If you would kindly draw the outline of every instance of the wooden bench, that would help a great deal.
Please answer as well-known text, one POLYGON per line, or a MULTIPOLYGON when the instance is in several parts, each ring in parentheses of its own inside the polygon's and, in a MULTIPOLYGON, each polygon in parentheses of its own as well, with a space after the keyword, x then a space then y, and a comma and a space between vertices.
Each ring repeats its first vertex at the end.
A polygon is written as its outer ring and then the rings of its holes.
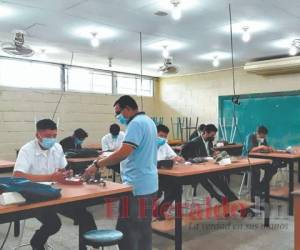
MULTIPOLYGON (((213 207, 207 208, 200 211, 199 210, 195 212, 193 211, 187 214, 182 214, 182 226, 186 226, 197 223, 200 223, 206 220, 216 219, 223 219, 229 216, 237 216, 238 211, 250 208, 254 204, 250 202, 245 200, 239 200, 230 202, 225 205, 217 205, 213 207)), ((175 217, 171 218, 167 218, 166 220, 158 221, 152 221, 152 229, 161 232, 169 232, 175 230, 175 217)))

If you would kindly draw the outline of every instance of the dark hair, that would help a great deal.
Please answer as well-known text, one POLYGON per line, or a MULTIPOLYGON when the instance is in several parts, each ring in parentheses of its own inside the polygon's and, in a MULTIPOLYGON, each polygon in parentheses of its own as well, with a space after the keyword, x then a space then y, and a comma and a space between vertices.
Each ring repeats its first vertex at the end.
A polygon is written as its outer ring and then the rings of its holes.
POLYGON ((113 124, 111 125, 109 130, 112 135, 118 135, 120 131, 120 126, 117 124, 113 124))
POLYGON ((169 128, 166 126, 162 124, 159 124, 157 127, 157 132, 163 132, 168 134, 169 132, 169 128))
POLYGON ((205 124, 201 124, 198 128, 198 131, 203 132, 206 126, 205 124))
POLYGON ((125 96, 121 96, 117 101, 116 100, 113 106, 120 105, 118 106, 122 109, 126 108, 126 106, 127 106, 133 109, 133 110, 137 110, 138 108, 138 106, 136 102, 132 97, 128 95, 123 95, 125 96))
POLYGON ((48 129, 53 130, 57 130, 57 126, 55 122, 50 119, 41 119, 43 120, 39 120, 36 124, 36 128, 38 131, 41 130, 46 130, 48 129))
POLYGON ((212 132, 217 132, 218 131, 217 127, 213 124, 209 124, 205 126, 204 131, 205 132, 209 133, 212 132))
POLYGON ((88 137, 88 133, 84 130, 81 128, 79 128, 74 131, 74 136, 80 139, 86 139, 84 138, 88 137))
POLYGON ((257 130, 257 131, 259 134, 263 134, 267 135, 268 134, 268 130, 265 126, 261 125, 263 126, 259 126, 257 130))

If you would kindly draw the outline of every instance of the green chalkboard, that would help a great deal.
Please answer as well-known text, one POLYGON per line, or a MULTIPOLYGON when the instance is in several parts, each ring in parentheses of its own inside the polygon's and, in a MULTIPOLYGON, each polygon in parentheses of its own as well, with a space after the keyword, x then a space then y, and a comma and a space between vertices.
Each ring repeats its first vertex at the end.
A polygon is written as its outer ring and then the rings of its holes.
MULTIPOLYGON (((295 91, 291 92, 282 92, 259 94, 242 95, 240 98, 240 105, 235 105, 236 116, 238 119, 238 130, 233 141, 237 142, 243 142, 247 134, 255 131, 258 125, 265 125, 269 130, 269 144, 277 148, 283 149, 287 147, 287 146, 300 145, 300 91, 295 91)), ((224 119, 225 117, 226 124, 229 125, 226 129, 228 138, 230 134, 233 114, 233 109, 232 96, 219 96, 219 118, 224 119)))

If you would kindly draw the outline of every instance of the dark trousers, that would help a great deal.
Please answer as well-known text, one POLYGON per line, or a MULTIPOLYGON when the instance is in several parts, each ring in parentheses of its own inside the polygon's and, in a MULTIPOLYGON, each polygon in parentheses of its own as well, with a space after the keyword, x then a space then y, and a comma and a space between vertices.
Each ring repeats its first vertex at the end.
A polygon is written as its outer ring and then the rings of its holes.
MULTIPOLYGON (((206 177, 202 177, 199 182, 207 191, 212 198, 216 198, 221 205, 224 201, 224 196, 228 202, 234 201, 239 199, 230 188, 227 183, 224 174, 212 174, 206 177), (220 190, 223 195, 219 194, 215 189, 214 186, 220 190)), ((181 192, 180 186, 173 184, 175 183, 165 182, 163 178, 160 178, 160 186, 159 195, 164 191, 164 199, 157 207, 154 211, 154 216, 155 216, 161 219, 165 218, 164 214, 169 208, 175 200, 177 195, 181 192)), ((191 185, 196 188, 198 183, 195 183, 191 185)))
POLYGON ((253 169, 252 174, 252 180, 253 188, 255 195, 259 196, 265 191, 267 186, 270 182, 275 174, 277 173, 278 169, 278 168, 282 168, 286 167, 286 163, 283 162, 279 160, 273 160, 273 162, 271 166, 262 168, 264 171, 264 176, 262 180, 260 181, 261 174, 260 169, 256 168, 253 169))
POLYGON ((133 196, 133 194, 130 195, 121 199, 119 207, 119 217, 117 223, 116 229, 123 233, 123 239, 119 243, 119 250, 152 250, 152 229, 151 225, 152 217, 152 210, 156 197, 156 193, 152 193, 154 194, 133 196))
MULTIPOLYGON (((30 242, 34 249, 44 249, 44 246, 50 236, 58 232, 61 226, 61 221, 57 213, 51 209, 48 210, 37 216, 36 217, 42 224, 40 228, 35 233, 32 238, 30 242)), ((70 208, 59 211, 59 213, 73 220, 79 224, 79 239, 80 243, 79 248, 81 250, 87 249, 83 242, 82 235, 86 232, 92 230, 97 229, 94 219, 91 213, 88 212, 85 208, 79 207, 74 207, 70 208)))

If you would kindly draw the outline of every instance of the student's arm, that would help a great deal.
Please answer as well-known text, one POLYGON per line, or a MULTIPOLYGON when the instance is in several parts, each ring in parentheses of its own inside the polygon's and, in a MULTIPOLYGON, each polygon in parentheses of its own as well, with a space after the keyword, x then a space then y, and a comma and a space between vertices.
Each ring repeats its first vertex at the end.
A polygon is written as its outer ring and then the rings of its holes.
POLYGON ((32 174, 24 173, 20 171, 15 171, 13 174, 14 177, 20 177, 28 179, 34 182, 47 182, 51 181, 56 182, 63 182, 65 179, 64 174, 61 172, 56 172, 52 174, 48 175, 36 175, 32 174))
MULTIPOLYGON (((127 144, 122 144, 121 148, 120 148, 112 154, 109 156, 105 158, 101 158, 101 156, 97 161, 97 167, 99 168, 103 168, 106 166, 116 165, 117 164, 128 157, 134 150, 135 149, 131 146, 127 144)), ((86 169, 85 174, 89 176, 93 175, 96 173, 97 169, 94 165, 92 165, 86 169)))
MULTIPOLYGON (((117 164, 128 157, 139 145, 143 137, 144 130, 143 132, 143 130, 139 124, 132 121, 128 127, 127 132, 121 147, 116 151, 108 157, 103 159, 100 158, 97 162, 97 167, 100 168, 117 164)), ((96 167, 92 165, 85 172, 85 174, 90 176, 94 174, 96 174, 95 173, 97 169, 96 167)))

